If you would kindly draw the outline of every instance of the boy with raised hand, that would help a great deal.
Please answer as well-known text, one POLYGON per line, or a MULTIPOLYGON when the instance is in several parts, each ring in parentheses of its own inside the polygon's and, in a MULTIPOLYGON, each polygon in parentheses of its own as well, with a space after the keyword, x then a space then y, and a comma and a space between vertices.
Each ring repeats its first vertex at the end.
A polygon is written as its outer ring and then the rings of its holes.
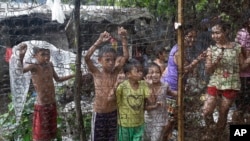
MULTIPOLYGON (((23 67, 23 69, 23 73, 28 72, 30 71, 31 73, 32 82, 36 91, 37 95, 36 100, 34 105, 33 124, 33 141, 48 140, 54 139, 56 138, 57 130, 57 111, 55 95, 55 88, 53 79, 58 82, 62 82, 74 77, 74 75, 70 75, 62 77, 59 77, 55 71, 52 62, 50 62, 50 50, 44 48, 34 47, 33 50, 33 56, 36 60, 36 62, 34 63, 29 64, 23 67)), ((22 65, 23 66, 23 59, 27 50, 27 45, 25 44, 20 44, 19 47, 20 51, 19 53, 20 61, 22 65)))
POLYGON ((92 74, 94 79, 95 91, 94 107, 93 110, 94 110, 92 118, 92 141, 106 141, 104 140, 112 141, 116 141, 117 121, 117 106, 115 97, 114 93, 116 85, 117 77, 122 68, 129 57, 127 45, 127 31, 121 26, 118 30, 118 35, 120 35, 122 41, 123 55, 118 58, 115 50, 111 47, 102 47, 99 52, 98 61, 101 64, 102 68, 100 71, 91 60, 90 58, 94 52, 101 44, 106 42, 111 39, 111 35, 106 31, 100 34, 98 39, 89 49, 85 57, 85 61, 87 65, 88 69, 92 74))

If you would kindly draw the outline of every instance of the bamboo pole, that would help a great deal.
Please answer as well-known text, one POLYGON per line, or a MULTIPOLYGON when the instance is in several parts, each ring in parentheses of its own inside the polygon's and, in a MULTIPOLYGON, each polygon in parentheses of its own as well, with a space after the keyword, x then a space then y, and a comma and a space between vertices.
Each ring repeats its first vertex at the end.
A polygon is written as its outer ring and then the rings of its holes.
POLYGON ((179 54, 178 59, 178 97, 177 101, 178 119, 178 141, 184 141, 184 114, 183 95, 184 91, 183 80, 184 68, 183 70, 184 50, 183 33, 183 27, 182 29, 183 21, 183 0, 178 0, 178 22, 182 26, 177 29, 177 34, 178 54, 179 54))
POLYGON ((86 135, 84 127, 83 118, 80 101, 81 99, 81 98, 80 94, 82 85, 81 80, 82 76, 81 71, 81 61, 82 51, 82 47, 79 46, 80 30, 80 0, 75 0, 74 3, 75 9, 74 7, 73 16, 73 22, 75 37, 73 38, 74 42, 74 48, 77 49, 76 60, 76 71, 75 82, 76 84, 74 88, 74 99, 76 111, 77 128, 79 132, 79 135, 80 141, 86 141, 86 135))

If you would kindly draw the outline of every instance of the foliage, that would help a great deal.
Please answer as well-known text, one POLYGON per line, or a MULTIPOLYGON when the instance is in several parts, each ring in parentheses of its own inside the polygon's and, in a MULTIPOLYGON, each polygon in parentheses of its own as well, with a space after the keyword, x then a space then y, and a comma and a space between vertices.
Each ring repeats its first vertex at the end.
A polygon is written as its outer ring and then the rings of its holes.
POLYGON ((149 9, 150 12, 154 15, 158 17, 165 16, 169 16, 173 15, 176 11, 176 1, 174 0, 133 0, 122 0, 118 2, 117 5, 124 7, 132 7, 145 8, 149 9))
POLYGON ((195 6, 197 11, 199 12, 203 10, 204 8, 205 10, 205 8, 208 3, 208 1, 206 0, 199 0, 201 1, 197 2, 195 6))
POLYGON ((19 124, 16 123, 16 120, 14 111, 14 107, 12 102, 8 104, 8 112, 4 114, 0 115, 0 126, 4 129, 6 129, 6 131, 2 133, 2 136, 7 139, 11 141, 11 140, 15 140, 20 139, 24 141, 28 141, 31 140, 32 130, 32 124, 30 119, 33 112, 33 109, 34 97, 30 97, 28 101, 26 102, 22 116, 22 117, 19 124))

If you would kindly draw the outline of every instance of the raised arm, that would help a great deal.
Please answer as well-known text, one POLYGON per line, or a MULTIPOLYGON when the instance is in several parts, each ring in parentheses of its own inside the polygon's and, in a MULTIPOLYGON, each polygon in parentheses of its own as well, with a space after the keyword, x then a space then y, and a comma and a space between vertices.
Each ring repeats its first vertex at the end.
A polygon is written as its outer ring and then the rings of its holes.
POLYGON ((90 58, 91 58, 91 57, 96 49, 103 43, 109 40, 110 40, 111 37, 109 33, 105 31, 106 32, 101 33, 98 39, 89 49, 85 57, 85 63, 86 63, 88 68, 90 72, 95 73, 99 71, 98 69, 93 63, 90 58))
POLYGON ((206 55, 207 51, 203 51, 201 54, 188 65, 184 67, 184 71, 187 72, 188 72, 194 69, 197 64, 202 60, 206 58, 206 55))
POLYGON ((128 49, 127 44, 127 30, 122 27, 121 27, 119 28, 118 29, 118 36, 119 34, 122 42, 123 54, 123 56, 118 57, 116 60, 116 66, 115 66, 118 70, 119 72, 120 70, 124 65, 128 59, 129 57, 128 49))
POLYGON ((33 68, 34 70, 34 64, 28 64, 28 65, 24 67, 23 62, 23 60, 27 50, 27 44, 23 43, 22 43, 18 45, 19 47, 18 46, 19 54, 20 62, 21 66, 23 69, 23 73, 25 73, 32 70, 33 68))

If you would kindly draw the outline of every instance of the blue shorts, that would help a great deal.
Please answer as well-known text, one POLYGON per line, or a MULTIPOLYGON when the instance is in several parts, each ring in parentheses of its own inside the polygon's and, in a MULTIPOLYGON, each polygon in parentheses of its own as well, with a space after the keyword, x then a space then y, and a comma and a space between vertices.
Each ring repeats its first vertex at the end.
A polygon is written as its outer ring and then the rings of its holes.
POLYGON ((117 110, 114 111, 109 113, 99 113, 93 112, 92 119, 92 126, 91 141, 116 141, 117 129, 117 110))

